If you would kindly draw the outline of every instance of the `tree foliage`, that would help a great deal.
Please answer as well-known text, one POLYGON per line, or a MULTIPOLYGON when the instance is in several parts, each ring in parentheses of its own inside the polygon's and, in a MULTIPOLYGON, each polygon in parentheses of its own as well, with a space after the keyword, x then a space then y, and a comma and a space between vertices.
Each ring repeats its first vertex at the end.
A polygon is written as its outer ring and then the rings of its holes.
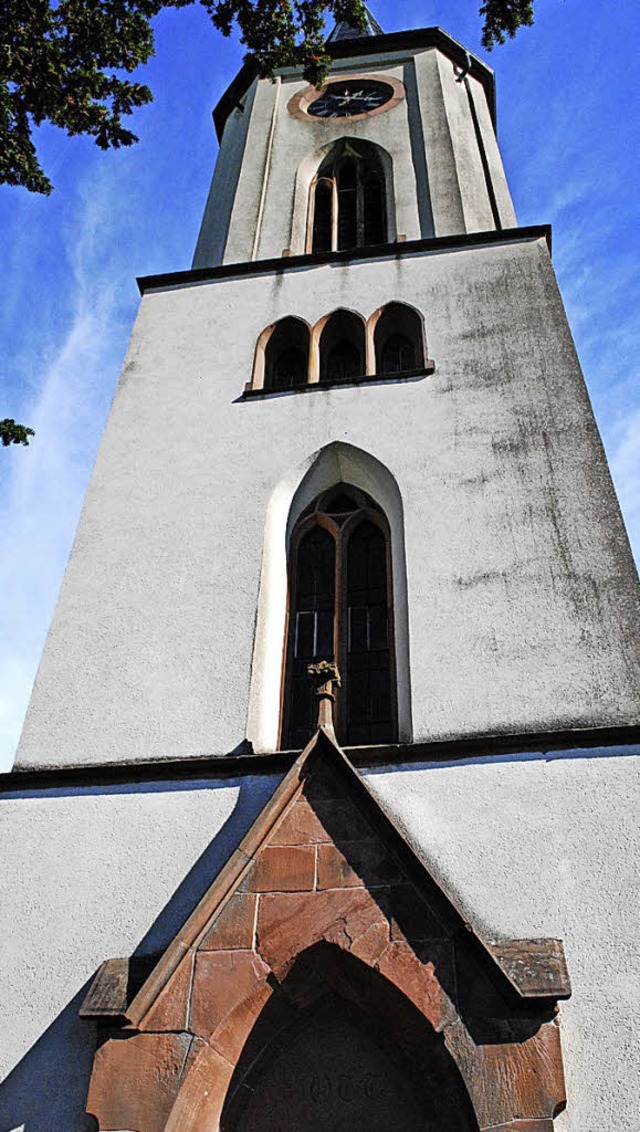
POLYGON ((534 21, 533 0, 485 0, 480 9, 480 15, 484 17, 482 40, 483 46, 490 51, 498 43, 503 44, 507 36, 513 38, 520 27, 532 25, 534 21))
MULTIPOLYGON (((325 44, 324 15, 364 28, 365 12, 362 0, 191 0, 0 0, 0 183, 23 186, 34 192, 49 193, 53 186, 40 166, 32 135, 33 128, 47 121, 74 135, 87 134, 103 149, 131 145, 138 137, 122 123, 134 109, 152 100, 150 88, 128 77, 154 53, 153 18, 164 8, 180 8, 200 1, 215 27, 227 37, 237 28, 242 43, 255 59, 260 75, 268 76, 281 66, 302 65, 306 80, 319 86, 326 75, 328 59, 325 44)), ((484 17, 483 42, 488 49, 533 21, 533 0, 485 0, 479 12, 484 17)))
POLYGON ((28 446, 29 442, 29 437, 35 435, 34 430, 25 426, 18 424, 14 419, 6 418, 0 421, 0 440, 3 446, 7 447, 12 444, 16 444, 28 446))

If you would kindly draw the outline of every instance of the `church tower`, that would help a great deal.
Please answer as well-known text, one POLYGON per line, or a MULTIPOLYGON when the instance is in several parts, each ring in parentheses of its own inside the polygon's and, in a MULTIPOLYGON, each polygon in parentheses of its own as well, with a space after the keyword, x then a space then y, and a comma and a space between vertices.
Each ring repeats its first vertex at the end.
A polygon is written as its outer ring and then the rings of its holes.
MULTIPOLYGON (((100 1129, 152 1132, 413 1128, 441 1132, 551 1132, 562 1110, 562 1132, 633 1128, 633 1073, 612 1068, 634 1011, 623 988, 601 977, 629 960, 632 931, 623 911, 634 868, 631 769, 639 755, 640 607, 635 568, 553 270, 549 226, 518 227, 496 140, 494 72, 438 27, 386 35, 369 13, 365 35, 340 23, 329 37, 330 72, 323 90, 312 89, 294 67, 261 81, 247 62, 213 112, 220 150, 191 270, 140 278, 141 304, 34 689, 13 775, 2 784, 16 800, 12 844, 42 836, 63 847, 51 893, 95 891, 72 951, 58 956, 65 987, 74 983, 79 1086, 59 1044, 58 1127, 80 1132, 82 1104, 100 1129), (31 795, 47 799, 47 832, 30 833, 45 810, 24 809, 31 795), (615 1107, 603 1082, 616 1079, 615 1107)), ((11 1000, 19 1012, 25 986, 16 977, 11 1000)), ((16 1125, 26 1119, 9 1089, 16 1125)))
POLYGON ((303 668, 312 659, 338 659, 343 677, 338 706, 339 737, 347 746, 426 743, 470 736, 537 732, 635 722, 640 681, 636 582, 630 552, 552 270, 548 228, 518 229, 496 142, 493 73, 440 29, 349 38, 341 27, 330 44, 333 61, 326 88, 315 92, 292 70, 258 82, 247 63, 213 114, 222 145, 191 271, 141 279, 141 307, 38 677, 18 757, 19 767, 97 763, 301 748, 312 724, 303 668), (366 511, 368 524, 349 553, 352 531, 366 511))

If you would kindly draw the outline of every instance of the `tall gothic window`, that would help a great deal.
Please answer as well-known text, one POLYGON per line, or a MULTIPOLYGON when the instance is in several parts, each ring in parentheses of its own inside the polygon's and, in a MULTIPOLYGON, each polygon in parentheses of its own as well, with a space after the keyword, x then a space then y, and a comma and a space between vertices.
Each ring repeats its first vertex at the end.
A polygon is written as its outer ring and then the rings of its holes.
POLYGON ((381 375, 389 375, 405 373, 421 369, 425 363, 424 339, 422 321, 416 310, 404 304, 392 302, 386 306, 376 324, 374 335, 374 342, 376 358, 376 374, 381 375))
POLYGON ((320 169, 312 187, 311 251, 316 252, 343 250, 385 243, 387 239, 385 176, 380 160, 373 147, 357 147, 348 142, 341 145, 337 156, 335 148, 320 169))
POLYGON ((309 330, 304 322, 297 318, 287 317, 277 323, 268 341, 265 352, 265 389, 272 391, 283 391, 307 382, 309 351, 309 330))
POLYGON ((392 644, 391 574, 389 529, 384 515, 370 498, 353 486, 343 485, 320 496, 301 517, 292 535, 290 570, 290 603, 282 739, 283 748, 302 749, 314 730, 316 708, 306 666, 321 659, 337 661, 342 679, 336 702, 336 731, 343 745, 365 745, 392 742, 396 736, 396 706, 394 662, 392 644))

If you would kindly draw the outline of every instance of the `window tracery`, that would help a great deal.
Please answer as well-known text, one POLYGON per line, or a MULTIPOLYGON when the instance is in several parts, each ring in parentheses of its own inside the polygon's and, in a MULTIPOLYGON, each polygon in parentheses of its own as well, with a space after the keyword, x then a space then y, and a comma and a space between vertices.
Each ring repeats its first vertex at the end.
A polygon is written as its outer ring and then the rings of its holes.
POLYGON ((396 734, 395 681, 392 635, 390 536, 385 515, 365 493, 347 484, 321 495, 302 515, 292 535, 290 563, 290 605, 282 737, 282 746, 295 750, 305 746, 315 726, 312 688, 307 677, 307 665, 322 660, 337 662, 343 678, 336 705, 336 728, 340 741, 350 746, 393 742, 396 734))
POLYGON ((380 160, 373 147, 358 149, 350 143, 343 143, 336 154, 335 148, 320 168, 311 188, 311 209, 312 215, 310 248, 312 252, 336 251, 387 243, 386 193, 385 174, 380 160))

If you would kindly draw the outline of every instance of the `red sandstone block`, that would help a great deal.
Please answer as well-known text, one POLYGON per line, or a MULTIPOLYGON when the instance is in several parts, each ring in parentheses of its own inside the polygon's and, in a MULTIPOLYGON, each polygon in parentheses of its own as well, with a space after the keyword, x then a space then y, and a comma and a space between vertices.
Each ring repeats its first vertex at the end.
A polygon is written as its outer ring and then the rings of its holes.
POLYGON ((259 853, 245 883, 247 890, 251 892, 292 892, 313 890, 315 882, 315 847, 281 846, 268 846, 259 853))
POLYGON ((305 798, 300 797, 286 815, 269 840, 269 846, 301 846, 330 841, 331 839, 314 810, 305 798))
POLYGON ((160 993, 144 1021, 144 1031, 161 1032, 174 1032, 186 1030, 188 1026, 188 1013, 194 956, 194 952, 187 952, 166 985, 160 993))
POLYGON ((457 1019, 457 1011, 436 974, 437 962, 431 961, 422 962, 408 944, 400 942, 391 943, 376 965, 378 970, 401 990, 429 1021, 436 1031, 440 1031, 457 1019))
POLYGON ((313 807, 321 823, 329 835, 328 839, 334 841, 348 841, 365 840, 376 837, 374 831, 356 805, 349 799, 342 798, 329 801, 318 800, 313 803, 313 807))
POLYGON ((261 897, 258 911, 257 944, 260 955, 273 970, 278 969, 299 952, 322 939, 328 939, 348 949, 372 924, 381 921, 381 911, 371 895, 364 888, 356 888, 301 894, 268 895, 261 897))
MULTIPOLYGON (((181 1088, 168 1120, 162 1127, 162 1132, 183 1132, 187 1129, 217 1129, 234 1068, 208 1044, 203 1044, 197 1053, 181 1088)), ((130 1128, 143 1128, 147 1132, 147 1125, 131 1124, 130 1128)))
POLYGON ((236 1064, 253 1026, 263 1008, 273 993, 272 987, 266 982, 261 982, 253 993, 245 999, 223 1020, 210 1037, 210 1043, 225 1060, 232 1064, 236 1064))
POLYGON ((368 964, 373 966, 380 959, 390 942, 389 927, 387 921, 382 919, 378 922, 371 924, 352 944, 351 953, 368 964))
POLYGON ((378 839, 370 839, 366 841, 349 841, 341 842, 339 847, 332 845, 321 845, 318 849, 318 889, 327 889, 365 885, 369 887, 387 884, 399 877, 399 865, 378 839))
POLYGON ((197 952, 191 1000, 190 1029, 194 1033, 207 1038, 243 999, 253 992, 267 976, 268 970, 254 952, 233 950, 225 952, 197 952))
POLYGON ((222 910, 201 942, 200 950, 216 951, 252 948, 257 896, 252 893, 236 892, 222 910))
POLYGON ((148 1132, 163 1132, 180 1084, 191 1040, 189 1034, 137 1034, 125 1040, 108 1040, 96 1052, 87 1103, 87 1112, 94 1116, 100 1128, 143 1128, 148 1132))

